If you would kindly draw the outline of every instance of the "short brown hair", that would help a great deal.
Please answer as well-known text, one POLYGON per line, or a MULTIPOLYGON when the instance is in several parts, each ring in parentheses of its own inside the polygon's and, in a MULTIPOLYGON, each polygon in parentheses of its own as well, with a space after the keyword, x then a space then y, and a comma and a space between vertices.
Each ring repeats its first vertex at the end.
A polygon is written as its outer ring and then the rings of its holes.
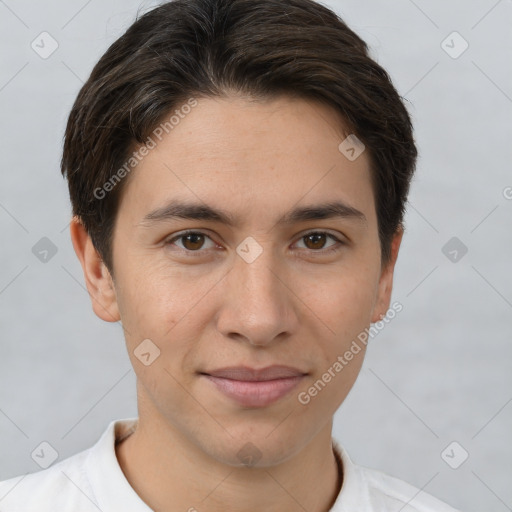
POLYGON ((402 225, 410 182, 415 168, 417 154, 410 117, 388 74, 369 56, 368 47, 334 12, 312 0, 174 0, 157 7, 138 18, 119 39, 114 42, 101 58, 77 96, 67 122, 61 166, 62 174, 67 177, 73 212, 82 222, 109 271, 113 274, 112 239, 120 197, 128 179, 121 180, 102 198, 96 192, 112 179, 130 157, 134 148, 143 143, 163 118, 191 97, 221 97, 235 91, 257 99, 270 99, 282 94, 316 100, 327 104, 341 114, 346 128, 364 143, 369 154, 379 233, 382 264, 389 260, 392 236, 402 225))

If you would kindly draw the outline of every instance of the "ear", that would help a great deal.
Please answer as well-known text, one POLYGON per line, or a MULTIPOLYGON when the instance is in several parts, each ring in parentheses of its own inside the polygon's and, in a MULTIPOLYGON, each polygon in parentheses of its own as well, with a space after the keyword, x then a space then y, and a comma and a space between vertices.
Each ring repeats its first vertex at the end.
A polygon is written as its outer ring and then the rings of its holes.
POLYGON ((87 289, 91 298, 93 310, 98 317, 108 322, 115 322, 120 320, 120 317, 114 285, 111 275, 93 244, 92 240, 78 217, 74 216, 70 225, 70 233, 73 246, 76 254, 81 264, 84 274, 87 289))
POLYGON ((373 308, 371 322, 374 323, 380 320, 382 315, 384 317, 390 305, 393 282, 394 269, 403 235, 403 228, 399 226, 393 237, 391 245, 391 252, 390 259, 386 266, 382 269, 378 287, 377 297, 373 308))

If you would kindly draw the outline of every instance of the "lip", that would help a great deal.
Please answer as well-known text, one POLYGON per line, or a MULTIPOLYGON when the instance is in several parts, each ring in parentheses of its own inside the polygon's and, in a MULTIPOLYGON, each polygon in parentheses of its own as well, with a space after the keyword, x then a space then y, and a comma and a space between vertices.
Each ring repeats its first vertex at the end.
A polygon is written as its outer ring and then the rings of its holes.
POLYGON ((214 384, 216 388, 226 396, 241 405, 247 407, 265 407, 281 399, 294 389, 307 374, 299 369, 286 366, 279 366, 275 365, 259 369, 244 367, 229 367, 201 373, 207 380, 214 384))

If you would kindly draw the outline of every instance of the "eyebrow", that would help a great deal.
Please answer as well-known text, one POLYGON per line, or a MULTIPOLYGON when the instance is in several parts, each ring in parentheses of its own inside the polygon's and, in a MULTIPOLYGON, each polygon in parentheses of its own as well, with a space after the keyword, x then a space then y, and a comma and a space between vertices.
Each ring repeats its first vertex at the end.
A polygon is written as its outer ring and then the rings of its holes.
MULTIPOLYGON (((139 224, 144 227, 150 227, 158 223, 177 219, 210 221, 213 222, 219 222, 229 226, 233 226, 237 225, 236 219, 227 211, 220 209, 216 209, 204 204, 186 202, 175 200, 148 213, 139 224)), ((276 225, 290 225, 296 223, 312 220, 318 220, 334 218, 340 218, 367 223, 367 218, 362 212, 340 201, 334 201, 321 204, 297 207, 283 215, 277 220, 276 225)))

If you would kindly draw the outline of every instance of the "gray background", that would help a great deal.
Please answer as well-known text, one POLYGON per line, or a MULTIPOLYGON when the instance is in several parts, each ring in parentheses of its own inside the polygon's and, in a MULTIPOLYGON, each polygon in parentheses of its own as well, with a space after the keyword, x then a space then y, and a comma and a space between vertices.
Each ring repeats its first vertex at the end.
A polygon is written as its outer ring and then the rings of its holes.
MULTIPOLYGON (((364 367, 355 387, 335 417, 335 434, 358 464, 377 468, 406 480, 465 511, 512 511, 512 380, 511 373, 512 295, 511 248, 512 183, 511 162, 512 70, 512 0, 359 2, 350 0, 327 2, 370 44, 374 57, 389 71, 400 94, 408 99, 421 155, 412 188, 406 221, 407 230, 397 265, 393 299, 403 303, 403 311, 372 340, 364 367), (441 250, 453 236, 469 249, 454 263, 441 250), (453 441, 459 443, 449 459, 453 466, 460 461, 464 449, 470 456, 458 469, 451 469, 440 454, 453 441), (449 35, 456 30, 470 45, 458 58, 453 58, 463 42, 449 35)), ((126 351, 120 325, 103 322, 93 314, 80 267, 69 238, 70 207, 66 184, 58 170, 65 120, 77 92, 104 50, 130 25, 141 5, 144 11, 157 3, 121 0, 85 0, 35 2, 0 0, 0 109, 2 171, 0 175, 0 479, 40 469, 29 455, 44 440, 56 448, 61 460, 93 445, 112 419, 136 416, 135 379, 126 351), (43 60, 30 46, 42 31, 48 31, 60 46, 51 56, 43 60), (58 252, 44 264, 31 250, 42 237, 50 238, 58 252)))

